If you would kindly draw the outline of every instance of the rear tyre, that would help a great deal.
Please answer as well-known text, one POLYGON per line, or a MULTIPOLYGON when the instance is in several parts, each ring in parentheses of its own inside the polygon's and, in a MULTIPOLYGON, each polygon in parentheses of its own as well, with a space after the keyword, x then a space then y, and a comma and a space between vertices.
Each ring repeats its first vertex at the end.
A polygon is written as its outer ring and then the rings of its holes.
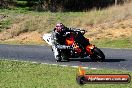
POLYGON ((64 52, 60 54, 62 55, 61 56, 62 60, 69 62, 69 58, 64 52))
POLYGON ((94 61, 99 62, 103 62, 105 60, 105 56, 104 53, 98 48, 96 47, 92 50, 93 54, 93 55, 89 57, 94 61))

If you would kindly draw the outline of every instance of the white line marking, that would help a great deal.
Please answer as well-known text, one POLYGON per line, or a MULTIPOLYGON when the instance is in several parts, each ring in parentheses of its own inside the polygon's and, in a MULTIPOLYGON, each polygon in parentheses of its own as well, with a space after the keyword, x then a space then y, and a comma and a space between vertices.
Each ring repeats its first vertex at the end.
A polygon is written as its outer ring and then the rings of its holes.
POLYGON ((66 67, 69 65, 60 65, 58 66, 66 67))
POLYGON ((38 63, 36 62, 31 62, 34 63, 38 63))
POLYGON ((69 67, 77 68, 80 66, 71 66, 69 67))
POLYGON ((40 63, 43 64, 49 64, 47 63, 40 63))
MULTIPOLYGON (((44 63, 36 62, 32 61, 34 62, 29 61, 25 61, 15 60, 10 60, 12 61, 27 62, 29 62, 34 64, 38 63, 48 65, 55 65, 53 66, 57 65, 55 66, 59 65, 57 66, 67 67, 70 66, 68 67, 78 68, 80 66, 76 66, 64 65, 54 64, 44 63)), ((82 66, 82 68, 86 69, 97 70, 97 68, 85 67, 82 66)), ((9 60, 10 59, 3 59, 5 60, 9 60)))
POLYGON ((57 64, 48 64, 51 65, 59 65, 57 64))
POLYGON ((98 69, 96 68, 90 68, 93 70, 98 69))

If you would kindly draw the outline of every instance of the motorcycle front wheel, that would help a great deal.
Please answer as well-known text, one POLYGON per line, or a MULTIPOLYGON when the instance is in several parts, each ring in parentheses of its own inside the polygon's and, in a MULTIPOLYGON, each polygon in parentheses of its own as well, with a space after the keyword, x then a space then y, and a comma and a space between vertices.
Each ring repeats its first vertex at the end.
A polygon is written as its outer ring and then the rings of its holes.
POLYGON ((59 56, 56 56, 55 60, 56 58, 56 62, 61 62, 62 59, 61 56, 57 55, 59 56))
POLYGON ((94 61, 99 62, 103 62, 105 59, 105 55, 104 54, 99 48, 95 47, 92 51, 93 54, 89 57, 94 61))
POLYGON ((60 52, 60 56, 59 54, 56 58, 56 62, 66 61, 69 62, 69 57, 64 53, 66 52, 60 52))

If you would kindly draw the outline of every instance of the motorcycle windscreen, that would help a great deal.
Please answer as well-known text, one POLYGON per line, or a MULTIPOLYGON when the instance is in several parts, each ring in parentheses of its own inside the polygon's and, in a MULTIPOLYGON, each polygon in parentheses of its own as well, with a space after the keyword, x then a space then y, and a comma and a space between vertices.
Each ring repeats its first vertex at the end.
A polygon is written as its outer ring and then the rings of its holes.
POLYGON ((81 32, 78 32, 78 33, 75 38, 75 41, 79 44, 80 44, 84 47, 85 47, 90 44, 88 40, 88 39, 85 38, 81 32))

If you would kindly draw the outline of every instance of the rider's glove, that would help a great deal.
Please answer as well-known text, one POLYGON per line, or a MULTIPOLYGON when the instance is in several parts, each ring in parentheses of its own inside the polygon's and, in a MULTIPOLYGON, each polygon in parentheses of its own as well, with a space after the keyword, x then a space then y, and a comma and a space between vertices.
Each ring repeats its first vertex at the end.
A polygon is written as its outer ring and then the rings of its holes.
POLYGON ((67 46, 67 49, 73 49, 73 47, 71 46, 67 46))
POLYGON ((56 48, 61 49, 73 49, 73 47, 71 46, 61 45, 57 45, 56 48))

